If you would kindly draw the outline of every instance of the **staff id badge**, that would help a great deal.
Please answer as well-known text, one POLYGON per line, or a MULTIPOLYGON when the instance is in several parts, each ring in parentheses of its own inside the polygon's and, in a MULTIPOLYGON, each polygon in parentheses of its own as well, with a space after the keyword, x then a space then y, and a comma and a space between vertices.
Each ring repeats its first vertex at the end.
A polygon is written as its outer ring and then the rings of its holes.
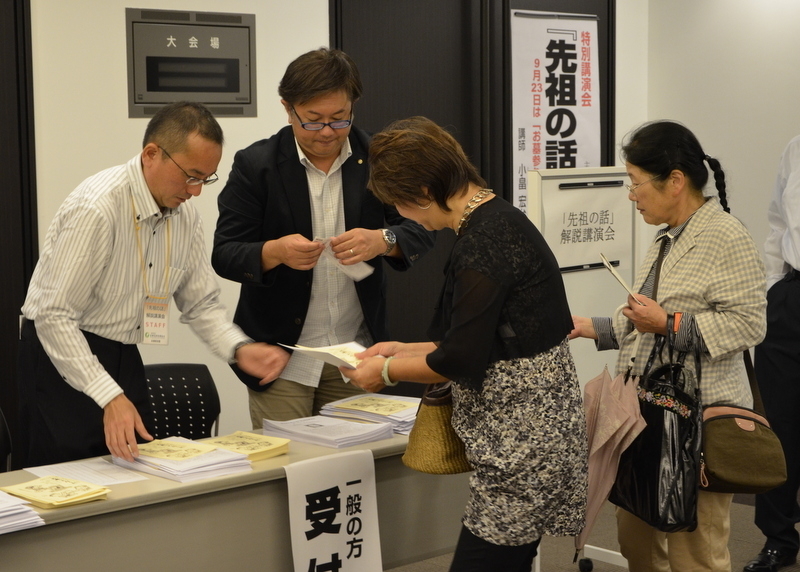
POLYGON ((143 344, 168 345, 169 302, 162 302, 154 300, 145 300, 144 304, 143 327, 143 344))

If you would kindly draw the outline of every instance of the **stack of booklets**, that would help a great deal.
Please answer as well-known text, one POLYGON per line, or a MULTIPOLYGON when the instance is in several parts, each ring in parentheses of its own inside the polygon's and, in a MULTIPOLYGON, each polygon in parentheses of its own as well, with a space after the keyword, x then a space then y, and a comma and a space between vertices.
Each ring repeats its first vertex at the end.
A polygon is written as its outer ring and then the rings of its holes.
POLYGON ((119 466, 181 482, 186 482, 253 470, 246 454, 233 451, 179 437, 169 437, 162 440, 157 439, 139 446, 139 456, 132 462, 113 456, 113 462, 119 466))
POLYGON ((49 509, 78 504, 107 498, 108 488, 83 481, 57 476, 47 476, 20 484, 3 487, 1 490, 26 500, 37 507, 49 509))
POLYGON ((321 415, 338 418, 359 420, 370 422, 390 422, 395 433, 408 435, 415 421, 421 398, 404 396, 370 394, 368 395, 354 396, 335 401, 324 405, 321 410, 321 415))
POLYGON ((203 443, 211 444, 224 449, 247 455, 249 461, 258 461, 281 455, 288 453, 290 440, 288 439, 257 434, 243 431, 238 431, 230 435, 203 440, 203 443))
POLYGON ((44 525, 45 523, 41 516, 29 506, 29 501, 11 495, 4 492, 0 492, 0 534, 11 532, 44 525))
POLYGON ((362 423, 318 415, 314 416, 287 421, 279 421, 263 420, 263 434, 329 447, 338 448, 391 438, 393 434, 392 425, 388 423, 362 423))

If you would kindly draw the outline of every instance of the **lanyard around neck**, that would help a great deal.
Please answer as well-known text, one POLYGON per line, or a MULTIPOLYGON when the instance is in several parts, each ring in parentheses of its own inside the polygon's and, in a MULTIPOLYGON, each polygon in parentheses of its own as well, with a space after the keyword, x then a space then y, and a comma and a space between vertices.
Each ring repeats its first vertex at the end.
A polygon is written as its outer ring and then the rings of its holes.
POLYGON ((131 195, 131 201, 134 225, 137 242, 138 253, 140 261, 142 280, 145 292, 146 298, 161 300, 165 300, 169 299, 169 280, 171 256, 171 219, 166 219, 167 228, 166 257, 165 261, 164 292, 168 295, 164 296, 154 296, 150 295, 140 235, 140 225, 137 219, 135 207, 132 194, 131 195))

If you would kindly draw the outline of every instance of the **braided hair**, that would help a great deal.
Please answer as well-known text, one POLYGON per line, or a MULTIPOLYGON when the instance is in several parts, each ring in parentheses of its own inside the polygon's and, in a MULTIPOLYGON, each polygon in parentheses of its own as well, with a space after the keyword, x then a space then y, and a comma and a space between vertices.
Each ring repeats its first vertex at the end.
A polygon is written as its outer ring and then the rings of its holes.
POLYGON ((692 187, 701 193, 708 180, 708 171, 705 162, 713 173, 720 204, 726 212, 730 212, 727 199, 725 175, 718 160, 705 154, 698 140, 691 131, 679 123, 671 121, 657 121, 647 124, 636 130, 622 147, 622 156, 624 160, 648 173, 653 174, 658 181, 666 180, 671 172, 676 169, 684 173, 691 183, 692 187))

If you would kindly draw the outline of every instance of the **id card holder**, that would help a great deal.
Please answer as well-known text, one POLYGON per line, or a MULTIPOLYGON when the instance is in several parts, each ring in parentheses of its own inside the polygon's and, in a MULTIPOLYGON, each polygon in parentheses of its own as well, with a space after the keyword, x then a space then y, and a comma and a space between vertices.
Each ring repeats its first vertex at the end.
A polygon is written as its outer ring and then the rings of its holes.
POLYGON ((168 345, 169 302, 152 299, 147 299, 144 301, 143 318, 143 344, 168 345))

